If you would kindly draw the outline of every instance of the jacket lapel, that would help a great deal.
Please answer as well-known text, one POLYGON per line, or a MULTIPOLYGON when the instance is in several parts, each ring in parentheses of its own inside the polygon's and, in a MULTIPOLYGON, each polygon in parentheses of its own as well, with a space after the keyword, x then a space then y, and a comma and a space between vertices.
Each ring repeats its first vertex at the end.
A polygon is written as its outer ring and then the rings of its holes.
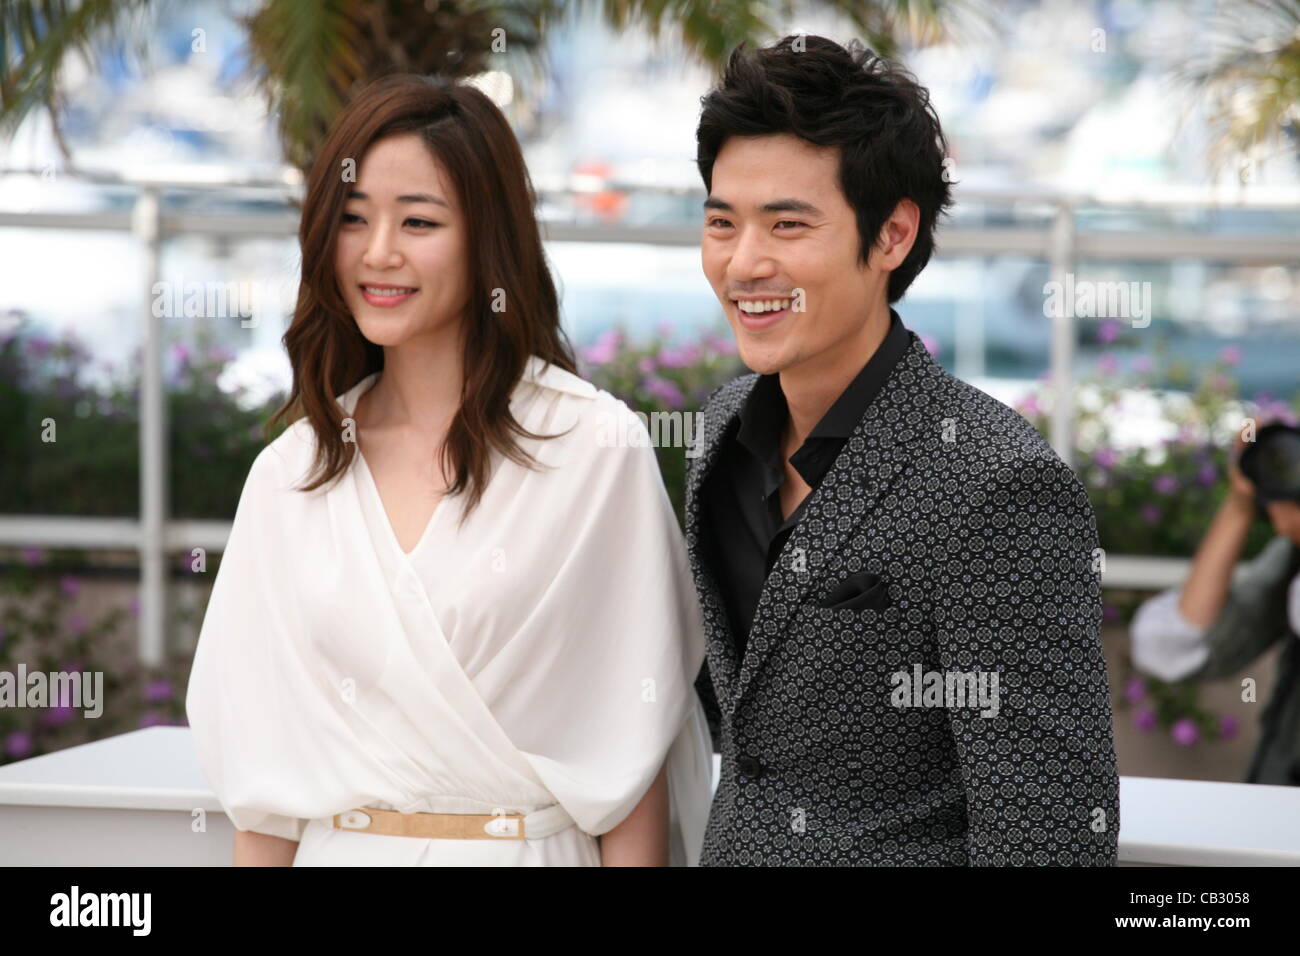
MULTIPOLYGON (((932 406, 944 373, 915 334, 910 331, 911 343, 818 487, 810 494, 805 513, 788 538, 762 589, 734 692, 718 703, 733 713, 774 646, 785 637, 790 618, 809 594, 815 582, 824 582, 832 558, 874 512, 883 493, 910 465, 931 455, 940 444, 943 414, 932 406)), ((729 649, 731 662, 735 660, 734 644, 729 649)), ((730 414, 738 414, 739 404, 730 414)))
POLYGON ((718 461, 720 450, 730 438, 738 420, 740 411, 759 376, 752 372, 739 380, 736 385, 719 393, 701 418, 702 424, 697 439, 698 455, 688 470, 686 480, 686 540, 691 566, 696 569, 696 584, 705 626, 708 648, 708 664, 720 706, 726 707, 736 682, 738 663, 735 642, 717 581, 704 552, 701 523, 702 493, 706 479, 718 461))

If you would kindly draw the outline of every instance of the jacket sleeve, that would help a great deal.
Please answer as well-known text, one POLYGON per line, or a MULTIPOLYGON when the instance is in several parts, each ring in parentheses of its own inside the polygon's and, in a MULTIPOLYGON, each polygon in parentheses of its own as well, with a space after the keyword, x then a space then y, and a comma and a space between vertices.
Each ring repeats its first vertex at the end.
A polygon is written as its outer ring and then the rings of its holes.
POLYGON ((937 649, 942 668, 952 673, 990 672, 997 677, 996 708, 949 707, 947 713, 966 795, 968 823, 967 848, 970 865, 1116 865, 1119 833, 1119 788, 1108 677, 1100 637, 1101 599, 1096 520, 1083 485, 1059 457, 1008 461, 972 489, 956 516, 936 566, 942 569, 935 606, 937 649))
POLYGON ((1256 557, 1243 565, 1234 575, 1234 581, 1216 618, 1203 633, 1202 642, 1208 653, 1202 665, 1186 677, 1190 680, 1212 680, 1228 676, 1240 671, 1288 633, 1287 612, 1287 590, 1296 568, 1296 554, 1289 539, 1278 535, 1256 557))

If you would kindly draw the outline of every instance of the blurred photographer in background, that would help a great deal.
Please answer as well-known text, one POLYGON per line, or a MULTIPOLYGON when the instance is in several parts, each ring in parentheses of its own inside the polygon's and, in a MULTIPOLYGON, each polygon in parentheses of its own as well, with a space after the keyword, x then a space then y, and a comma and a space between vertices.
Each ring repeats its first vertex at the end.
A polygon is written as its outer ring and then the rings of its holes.
POLYGON ((1165 681, 1219 679, 1236 673, 1280 641, 1284 642, 1274 694, 1261 716, 1260 738, 1246 782, 1300 786, 1300 429, 1279 422, 1260 427, 1253 443, 1238 436, 1229 463, 1229 491, 1200 544, 1184 587, 1166 590, 1148 600, 1137 611, 1131 627, 1132 659, 1138 670, 1165 681), (1277 535, 1256 557, 1236 568, 1242 546, 1257 511, 1269 519, 1277 535))

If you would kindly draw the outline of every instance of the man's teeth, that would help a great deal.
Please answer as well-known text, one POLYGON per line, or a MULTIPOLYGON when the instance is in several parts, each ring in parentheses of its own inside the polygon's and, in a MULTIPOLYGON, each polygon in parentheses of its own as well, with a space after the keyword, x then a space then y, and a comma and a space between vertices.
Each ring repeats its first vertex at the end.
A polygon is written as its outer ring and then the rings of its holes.
POLYGON ((773 300, 747 301, 741 300, 737 302, 739 308, 743 311, 750 313, 760 313, 768 311, 775 311, 789 307, 792 300, 788 299, 775 299, 773 300))
POLYGON ((408 288, 375 287, 367 286, 363 286, 363 289, 370 294, 378 296, 394 296, 406 294, 416 290, 408 288))

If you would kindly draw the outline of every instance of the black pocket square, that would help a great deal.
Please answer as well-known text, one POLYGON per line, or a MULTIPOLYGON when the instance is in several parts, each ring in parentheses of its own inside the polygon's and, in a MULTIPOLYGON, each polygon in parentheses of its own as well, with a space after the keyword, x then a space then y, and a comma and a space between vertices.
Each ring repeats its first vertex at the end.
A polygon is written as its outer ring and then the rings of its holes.
POLYGON ((886 582, 874 573, 863 571, 849 576, 834 587, 821 602, 822 608, 855 610, 864 609, 882 610, 890 606, 886 582))

